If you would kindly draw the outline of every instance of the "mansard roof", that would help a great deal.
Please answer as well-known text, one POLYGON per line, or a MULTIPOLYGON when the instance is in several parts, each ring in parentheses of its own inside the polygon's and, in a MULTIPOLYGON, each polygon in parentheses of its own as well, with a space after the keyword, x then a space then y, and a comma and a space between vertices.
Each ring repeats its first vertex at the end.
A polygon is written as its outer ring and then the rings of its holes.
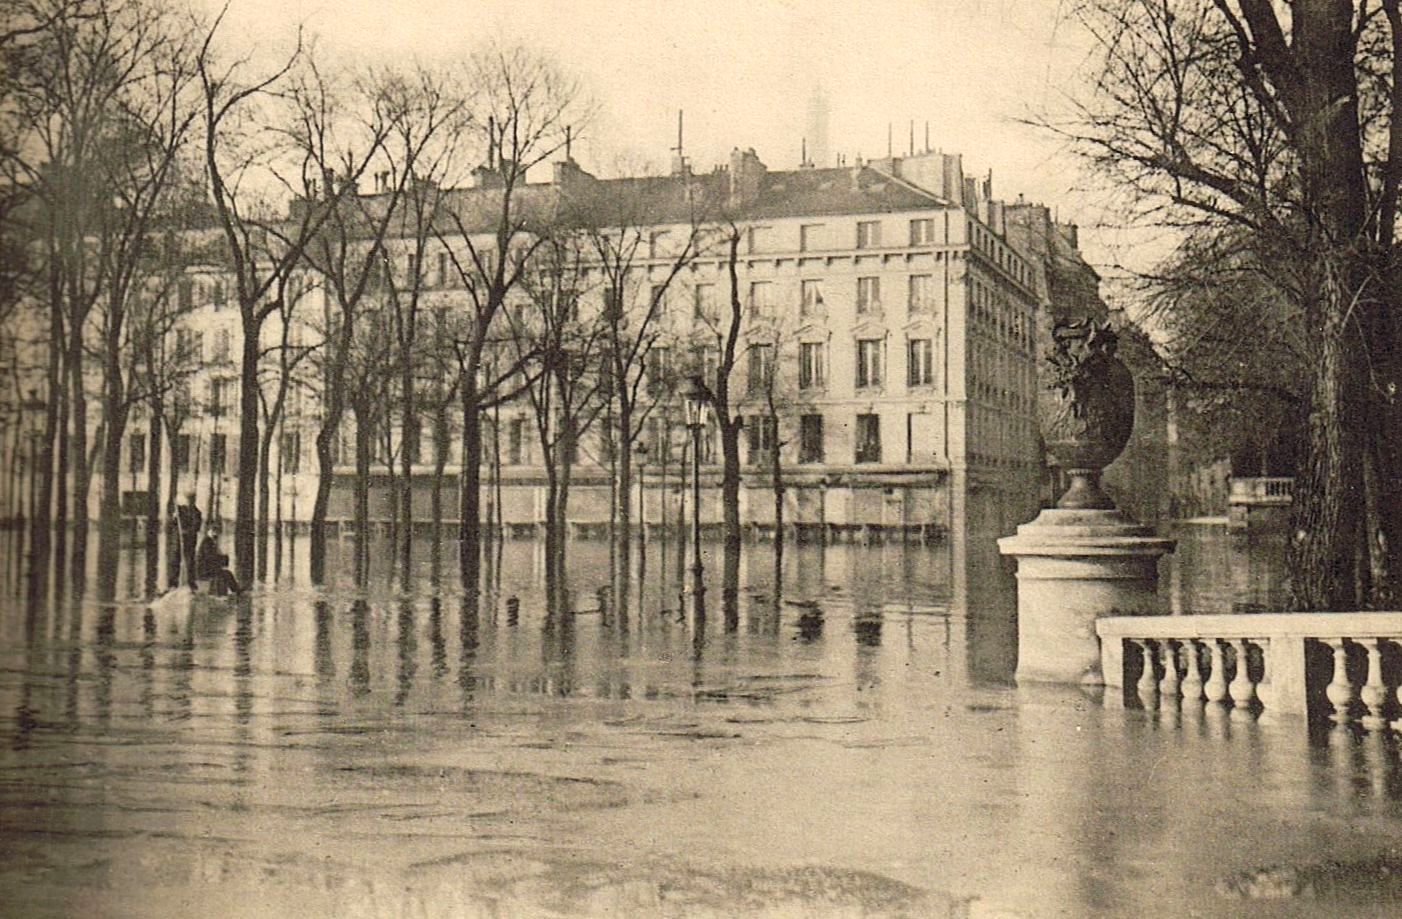
MULTIPOLYGON (((867 165, 848 167, 759 172, 747 196, 733 194, 730 171, 603 179, 595 177, 568 163, 557 182, 518 185, 512 192, 513 219, 525 229, 563 221, 598 226, 641 226, 814 217, 849 216, 950 208, 955 205, 910 183, 867 165)), ((457 233, 459 223, 468 234, 494 233, 501 218, 504 189, 490 186, 443 189, 437 219, 438 229, 446 235, 457 233)), ((388 196, 362 195, 363 221, 388 196)), ((403 208, 401 222, 410 220, 410 209, 403 208)))

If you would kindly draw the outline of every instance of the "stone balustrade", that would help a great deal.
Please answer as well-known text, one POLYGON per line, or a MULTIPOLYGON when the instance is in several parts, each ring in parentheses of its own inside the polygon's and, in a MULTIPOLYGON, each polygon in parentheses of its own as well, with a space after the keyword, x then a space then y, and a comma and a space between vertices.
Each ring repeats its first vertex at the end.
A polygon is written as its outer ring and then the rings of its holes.
POLYGON ((1402 708, 1402 612, 1372 612, 1108 617, 1095 622, 1100 641, 1102 670, 1108 687, 1132 687, 1147 708, 1178 700, 1231 705, 1234 711, 1306 716, 1311 704, 1327 705, 1329 716, 1339 722, 1360 721, 1364 728, 1375 730, 1402 723, 1390 721, 1402 708))
POLYGON ((1294 480, 1290 477, 1235 477, 1230 480, 1228 504, 1259 505, 1290 505, 1292 498, 1294 480))

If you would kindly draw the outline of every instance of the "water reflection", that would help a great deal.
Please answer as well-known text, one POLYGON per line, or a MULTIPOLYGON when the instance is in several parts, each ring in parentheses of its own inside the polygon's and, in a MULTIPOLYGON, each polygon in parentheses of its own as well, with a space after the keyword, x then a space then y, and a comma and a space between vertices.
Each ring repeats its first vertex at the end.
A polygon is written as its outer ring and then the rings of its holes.
MULTIPOLYGON (((739 593, 697 614, 689 602, 678 608, 676 567, 648 564, 641 593, 611 617, 603 604, 569 615, 546 607, 536 545, 506 542, 483 593, 431 585, 432 552, 414 552, 423 580, 310 592, 295 577, 246 601, 158 611, 136 602, 64 602, 0 612, 0 706, 9 743, 0 758, 0 898, 24 912, 75 912, 97 887, 116 913, 162 913, 197 897, 213 911, 338 913, 474 913, 484 901, 506 914, 698 911, 940 915, 1234 912, 1213 886, 1227 873, 1316 855, 1321 842, 1366 855, 1379 839, 1400 838, 1398 751, 1393 737, 1325 726, 1310 735, 1202 703, 1124 710, 1077 691, 1014 689, 1016 617, 1012 573, 985 532, 950 547, 789 545, 784 584, 776 585, 766 546, 748 547, 739 593)), ((1224 530, 1197 528, 1180 535, 1180 558, 1203 558, 1216 583, 1177 579, 1177 604, 1222 609, 1274 595, 1274 584, 1233 575, 1234 548, 1224 530)), ((606 545, 576 543, 569 580, 586 605, 606 583, 606 545)))

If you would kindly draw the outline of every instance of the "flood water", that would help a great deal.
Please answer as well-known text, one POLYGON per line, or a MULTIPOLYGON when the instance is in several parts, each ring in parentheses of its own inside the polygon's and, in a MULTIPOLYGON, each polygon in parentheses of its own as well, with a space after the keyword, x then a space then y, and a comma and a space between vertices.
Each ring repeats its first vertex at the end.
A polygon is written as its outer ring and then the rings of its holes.
MULTIPOLYGON (((435 589, 426 564, 405 590, 382 578, 363 594, 342 583, 322 593, 291 581, 239 601, 198 601, 191 609, 155 612, 139 601, 59 603, 35 611, 6 595, 0 629, 0 913, 19 916, 561 916, 908 915, 915 916, 1396 915, 1388 884, 1346 883, 1332 866, 1387 865, 1402 844, 1398 753, 1391 738, 1339 734, 1312 742, 1302 725, 1230 720, 1196 708, 1143 713, 1073 688, 1016 688, 1014 580, 987 537, 961 546, 790 546, 783 597, 775 598, 767 546, 749 546, 742 593, 728 616, 713 585, 704 622, 678 615, 674 557, 666 584, 654 544, 643 601, 623 616, 598 612, 593 592, 606 581, 606 546, 585 542, 571 546, 575 616, 545 615, 538 545, 507 542, 490 591, 474 604, 450 583, 435 589), (1278 865, 1303 866, 1320 881, 1289 899, 1243 899, 1229 880, 1278 865)), ((1248 545, 1219 527, 1186 527, 1162 581, 1166 611, 1247 611, 1283 603, 1281 573, 1268 544, 1248 545)))

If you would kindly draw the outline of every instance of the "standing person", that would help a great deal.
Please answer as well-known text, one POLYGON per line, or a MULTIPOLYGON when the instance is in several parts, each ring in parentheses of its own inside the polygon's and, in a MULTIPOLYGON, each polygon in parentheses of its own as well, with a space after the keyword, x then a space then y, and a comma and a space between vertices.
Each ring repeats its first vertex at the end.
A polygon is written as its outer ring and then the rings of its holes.
POLYGON ((231 593, 237 595, 242 593, 241 587, 228 568, 228 556, 220 551, 218 544, 218 531, 212 526, 199 546, 197 557, 198 576, 208 582, 210 594, 214 596, 225 596, 231 593))
POLYGON ((196 562, 196 548, 204 518, 195 503, 195 494, 192 490, 185 493, 185 504, 177 506, 176 519, 179 532, 181 556, 189 586, 194 590, 197 586, 198 572, 196 562))

